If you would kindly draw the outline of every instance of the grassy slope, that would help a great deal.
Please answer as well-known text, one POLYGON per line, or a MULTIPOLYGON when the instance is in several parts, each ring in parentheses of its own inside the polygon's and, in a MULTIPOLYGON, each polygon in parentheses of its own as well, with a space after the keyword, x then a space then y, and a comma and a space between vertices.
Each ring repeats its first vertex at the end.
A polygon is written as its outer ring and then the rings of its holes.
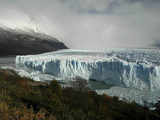
POLYGON ((106 95, 98 95, 92 91, 78 91, 71 88, 61 88, 56 81, 52 81, 50 85, 40 82, 35 82, 32 80, 26 78, 22 78, 12 71, 4 70, 0 70, 0 116, 1 120, 160 120, 160 116, 155 112, 144 108, 140 106, 135 103, 127 103, 120 101, 115 97, 110 97, 106 95))

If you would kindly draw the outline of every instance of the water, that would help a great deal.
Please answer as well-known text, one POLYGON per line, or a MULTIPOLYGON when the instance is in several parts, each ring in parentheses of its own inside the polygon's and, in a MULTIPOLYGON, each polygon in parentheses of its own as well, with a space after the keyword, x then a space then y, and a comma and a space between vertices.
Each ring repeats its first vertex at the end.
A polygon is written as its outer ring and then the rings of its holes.
POLYGON ((11 56, 7 57, 0 57, 0 67, 7 66, 15 67, 15 57, 11 56))

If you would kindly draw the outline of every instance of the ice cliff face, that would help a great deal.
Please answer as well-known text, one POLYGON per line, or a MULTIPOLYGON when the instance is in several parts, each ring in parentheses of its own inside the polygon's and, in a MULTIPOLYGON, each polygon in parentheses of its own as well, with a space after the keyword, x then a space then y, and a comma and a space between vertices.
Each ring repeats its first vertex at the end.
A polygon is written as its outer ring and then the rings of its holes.
POLYGON ((148 91, 135 89, 127 88, 117 87, 113 87, 109 89, 96 90, 97 93, 100 94, 106 94, 112 96, 118 96, 119 98, 119 99, 130 102, 134 101, 139 104, 144 106, 148 106, 148 107, 152 108, 155 103, 157 103, 158 100, 160 96, 159 97, 160 90, 154 91, 148 91))
POLYGON ((160 89, 160 70, 159 61, 160 52, 157 50, 134 49, 131 50, 125 49, 112 49, 101 52, 91 51, 66 50, 36 55, 20 56, 16 56, 16 63, 17 67, 22 67, 26 68, 30 70, 37 71, 47 74, 52 75, 58 79, 68 80, 73 78, 77 76, 81 76, 83 78, 88 80, 93 79, 98 81, 102 81, 108 84, 111 84, 117 86, 123 87, 134 88, 142 90, 148 90, 152 91, 160 89))

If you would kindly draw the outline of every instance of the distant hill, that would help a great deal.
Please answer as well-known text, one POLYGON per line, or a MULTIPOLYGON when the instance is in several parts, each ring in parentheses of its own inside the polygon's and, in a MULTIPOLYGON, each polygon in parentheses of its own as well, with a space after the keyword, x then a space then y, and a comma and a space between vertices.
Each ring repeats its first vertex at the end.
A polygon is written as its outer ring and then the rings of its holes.
POLYGON ((67 47, 66 45, 55 38, 45 34, 41 33, 34 32, 33 30, 25 30, 27 31, 12 29, 5 27, 0 27, 0 56, 20 55, 33 54, 39 54, 45 52, 53 51, 61 49, 67 49, 67 47))

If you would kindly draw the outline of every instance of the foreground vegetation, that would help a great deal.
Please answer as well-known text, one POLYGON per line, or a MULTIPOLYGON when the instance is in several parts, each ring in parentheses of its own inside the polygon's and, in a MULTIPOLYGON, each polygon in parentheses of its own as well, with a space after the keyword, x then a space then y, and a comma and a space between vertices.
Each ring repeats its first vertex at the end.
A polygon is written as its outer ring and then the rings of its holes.
POLYGON ((35 82, 27 78, 23 78, 18 76, 17 74, 12 71, 4 70, 0 70, 0 120, 160 120, 160 116, 157 111, 151 111, 138 105, 135 103, 126 103, 120 100, 116 97, 110 97, 106 95, 99 95, 93 91, 79 89, 73 88, 62 88, 57 82, 53 80, 50 84, 39 82, 35 82))

